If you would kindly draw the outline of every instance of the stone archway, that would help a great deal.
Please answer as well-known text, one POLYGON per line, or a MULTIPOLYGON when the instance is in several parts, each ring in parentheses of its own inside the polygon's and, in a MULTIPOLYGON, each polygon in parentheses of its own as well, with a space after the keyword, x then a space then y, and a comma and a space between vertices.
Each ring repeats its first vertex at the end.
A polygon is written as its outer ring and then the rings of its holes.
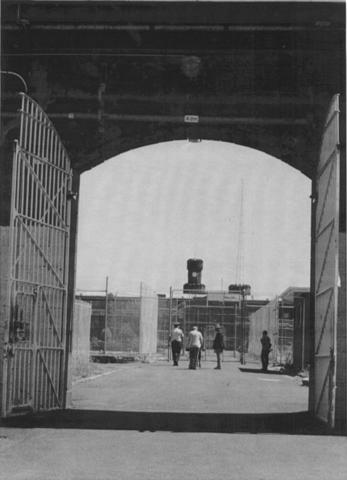
MULTIPOLYGON (((16 71, 27 80, 30 94, 43 106, 55 125, 71 156, 75 173, 73 191, 78 192, 79 174, 112 156, 130 149, 171 139, 203 138, 227 141, 259 149, 279 158, 313 178, 316 171, 321 135, 329 102, 334 93, 345 93, 345 19, 343 3, 261 2, 182 2, 179 9, 165 2, 145 2, 128 5, 117 1, 74 3, 54 2, 54 13, 49 2, 22 2, 19 8, 12 2, 4 0, 2 9, 3 45, 3 71, 16 71), (198 121, 186 123, 185 115, 194 116, 198 121)), ((12 141, 16 136, 16 117, 18 85, 5 75, 2 84, 2 122, 4 126, 0 154, 7 160, 0 165, 1 189, 0 224, 3 233, 9 226, 12 141)), ((341 256, 340 273, 342 288, 345 293, 345 271, 342 264, 345 254, 345 173, 341 176, 340 218, 341 256)), ((338 367, 344 399, 341 403, 342 421, 346 423, 346 359, 342 356, 338 367)), ((70 251, 70 316, 72 305, 74 280, 75 244, 72 240, 70 251)), ((74 239, 78 212, 76 203, 72 208, 71 238, 74 239)), ((339 318, 345 318, 345 295, 339 295, 339 318)), ((340 351, 345 351, 345 325, 341 319, 340 351)), ((345 142, 341 141, 341 166, 345 172, 345 142)))

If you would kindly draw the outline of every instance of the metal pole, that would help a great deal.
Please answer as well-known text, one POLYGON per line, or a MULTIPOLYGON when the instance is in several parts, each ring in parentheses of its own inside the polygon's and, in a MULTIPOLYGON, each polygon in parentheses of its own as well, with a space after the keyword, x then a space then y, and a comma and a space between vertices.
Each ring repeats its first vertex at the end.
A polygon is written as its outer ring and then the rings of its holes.
POLYGON ((105 297, 105 314, 104 333, 104 352, 106 355, 106 331, 107 325, 108 307, 108 275, 106 278, 105 297))
POLYGON ((280 313, 281 304, 279 299, 278 302, 277 308, 278 318, 278 337, 279 357, 279 364, 282 365, 282 359, 283 341, 283 336, 282 325, 280 313))
POLYGON ((170 343, 172 327, 172 299, 173 291, 171 286, 170 288, 170 292, 169 309, 169 326, 168 345, 168 363, 170 360, 170 343))
POLYGON ((275 312, 275 319, 276 339, 275 358, 275 364, 278 364, 278 360, 280 353, 280 348, 279 329, 279 321, 278 302, 278 298, 276 295, 275 312))
POLYGON ((235 303, 234 306, 234 358, 236 358, 237 340, 237 320, 237 312, 236 314, 237 308, 237 303, 235 303))
POLYGON ((241 292, 242 297, 241 302, 241 340, 242 338, 241 353, 242 357, 241 360, 241 364, 244 365, 245 363, 245 344, 244 346, 245 340, 245 295, 243 289, 241 292))
POLYGON ((305 330, 306 326, 305 325, 306 321, 305 316, 305 311, 306 299, 302 298, 300 302, 301 315, 302 333, 302 344, 301 363, 301 369, 303 370, 305 367, 305 340, 306 342, 305 335, 305 330))

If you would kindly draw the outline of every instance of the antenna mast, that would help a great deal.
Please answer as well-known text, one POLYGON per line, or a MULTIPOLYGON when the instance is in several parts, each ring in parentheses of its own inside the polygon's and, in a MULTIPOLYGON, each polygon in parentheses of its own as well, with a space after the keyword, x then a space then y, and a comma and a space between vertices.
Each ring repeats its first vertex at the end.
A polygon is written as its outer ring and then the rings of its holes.
POLYGON ((244 220, 243 218, 244 212, 243 213, 244 205, 244 181, 242 178, 241 183, 241 193, 240 210, 239 223, 238 240, 237 249, 235 281, 239 284, 242 284, 244 279, 244 245, 243 247, 244 234, 243 230, 244 226, 243 224, 244 220))

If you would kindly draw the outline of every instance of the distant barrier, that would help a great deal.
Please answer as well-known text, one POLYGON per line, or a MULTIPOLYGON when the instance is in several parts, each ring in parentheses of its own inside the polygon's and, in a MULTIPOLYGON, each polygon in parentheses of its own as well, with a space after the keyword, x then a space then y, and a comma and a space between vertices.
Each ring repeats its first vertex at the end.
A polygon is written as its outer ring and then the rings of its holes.
POLYGON ((91 305, 87 302, 80 300, 75 300, 74 305, 73 328, 71 362, 71 373, 73 377, 78 376, 88 370, 90 347, 90 334, 91 312, 92 312, 91 305))

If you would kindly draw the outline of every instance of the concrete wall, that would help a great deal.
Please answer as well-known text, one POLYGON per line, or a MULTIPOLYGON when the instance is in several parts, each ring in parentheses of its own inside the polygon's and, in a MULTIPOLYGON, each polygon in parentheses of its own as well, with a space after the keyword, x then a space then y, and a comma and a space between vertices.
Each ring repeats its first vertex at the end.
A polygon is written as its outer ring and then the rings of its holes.
POLYGON ((139 347, 139 353, 147 354, 156 353, 157 351, 157 338, 158 316, 158 296, 153 292, 148 289, 142 291, 141 298, 140 326, 139 347))
POLYGON ((276 322, 277 314, 277 301, 273 300, 267 305, 261 308, 254 313, 250 315, 249 319, 250 321, 249 332, 248 355, 251 357, 260 361, 261 349, 261 344, 260 340, 263 330, 267 331, 272 343, 273 349, 269 357, 270 362, 275 361, 276 346, 278 331, 278 322, 276 322))
POLYGON ((91 306, 89 303, 79 300, 75 300, 74 305, 73 320, 72 343, 72 350, 70 359, 71 363, 70 367, 72 378, 79 375, 88 370, 90 349, 90 333, 91 311, 91 306))

